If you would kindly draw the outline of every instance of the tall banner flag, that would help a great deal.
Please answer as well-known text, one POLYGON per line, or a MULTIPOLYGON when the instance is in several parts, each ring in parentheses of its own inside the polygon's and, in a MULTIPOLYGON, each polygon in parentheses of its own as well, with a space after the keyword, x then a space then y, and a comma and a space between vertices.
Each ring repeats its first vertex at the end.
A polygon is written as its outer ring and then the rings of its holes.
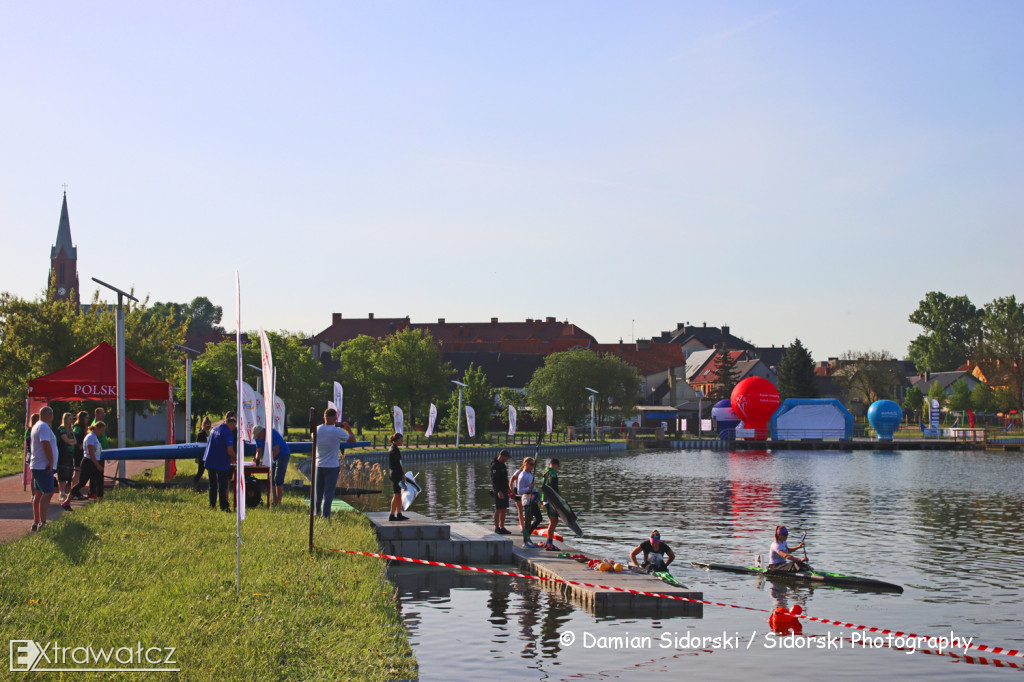
POLYGON ((936 429, 939 427, 940 407, 937 399, 932 398, 930 399, 931 411, 930 418, 931 427, 936 429))
POLYGON ((342 409, 343 405, 343 387, 339 382, 335 381, 333 385, 334 387, 334 405, 338 415, 338 422, 342 421, 343 415, 342 409))
POLYGON ((238 414, 238 436, 236 440, 252 443, 254 439, 253 433, 258 423, 257 412, 258 394, 243 380, 240 384, 240 395, 241 401, 240 410, 238 414))
POLYGON ((425 433, 425 438, 430 438, 433 433, 437 415, 437 409, 435 404, 431 403, 429 410, 429 417, 428 426, 425 433))
POLYGON ((508 436, 514 436, 516 432, 517 418, 517 412, 515 406, 509 405, 509 425, 508 436))
POLYGON ((551 406, 546 406, 546 434, 551 436, 553 428, 553 410, 551 406))
POLYGON ((271 466, 272 460, 272 432, 274 420, 274 405, 275 391, 272 352, 269 340, 265 332, 261 327, 260 332, 261 364, 263 383, 263 410, 261 414, 265 416, 265 442, 263 458, 263 466, 271 466))
POLYGON ((281 399, 281 398, 275 395, 274 401, 273 428, 277 429, 283 436, 285 433, 284 427, 285 413, 285 405, 281 399))
POLYGON ((401 408, 395 405, 393 408, 395 433, 404 434, 404 421, 403 412, 401 408))
POLYGON ((473 407, 467 405, 465 409, 467 420, 467 429, 470 438, 475 438, 476 434, 476 422, 475 411, 473 407))
POLYGON ((240 283, 238 271, 236 269, 236 342, 237 364, 237 410, 236 410, 238 429, 235 441, 237 458, 236 479, 235 483, 236 491, 236 533, 238 545, 237 550, 237 588, 240 592, 240 560, 241 538, 241 523, 245 518, 245 478, 243 474, 244 470, 244 448, 241 443, 242 429, 244 410, 244 397, 243 390, 247 387, 242 378, 243 363, 240 316, 240 283))

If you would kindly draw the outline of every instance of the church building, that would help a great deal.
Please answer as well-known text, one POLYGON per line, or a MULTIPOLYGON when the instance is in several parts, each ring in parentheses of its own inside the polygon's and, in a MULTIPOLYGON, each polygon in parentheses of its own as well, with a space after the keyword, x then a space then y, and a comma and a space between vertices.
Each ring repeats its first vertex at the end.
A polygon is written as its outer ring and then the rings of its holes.
POLYGON ((49 275, 48 298, 59 300, 73 300, 76 304, 80 304, 80 291, 77 267, 77 249, 72 243, 66 194, 65 190, 56 241, 51 250, 51 263, 49 275))

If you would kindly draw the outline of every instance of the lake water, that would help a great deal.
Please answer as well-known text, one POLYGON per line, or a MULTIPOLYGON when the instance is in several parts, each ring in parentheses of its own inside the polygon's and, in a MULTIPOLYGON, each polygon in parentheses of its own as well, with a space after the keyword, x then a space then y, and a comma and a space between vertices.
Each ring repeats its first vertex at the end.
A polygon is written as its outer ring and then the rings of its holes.
MULTIPOLYGON (((1024 467, 1019 454, 971 452, 806 452, 649 451, 611 456, 562 457, 561 490, 579 514, 586 536, 570 543, 591 557, 624 558, 655 527, 678 554, 672 573, 710 601, 763 609, 799 604, 812 616, 930 636, 973 637, 976 643, 1024 649, 1024 467), (807 552, 817 568, 877 578, 905 586, 903 595, 793 584, 779 587, 754 576, 704 571, 689 566, 689 560, 750 565, 756 554, 766 555, 777 524, 806 531, 807 552)), ((596 617, 533 580, 401 565, 391 571, 422 679, 635 679, 641 676, 695 674, 702 679, 793 677, 939 679, 1021 679, 1024 658, 1000 658, 1012 666, 1001 667, 947 655, 912 653, 851 641, 855 630, 807 622, 800 638, 771 638, 767 613, 705 605, 702 617, 596 617)), ((439 519, 489 524, 492 512, 487 461, 413 464, 424 490, 412 509, 439 519)))

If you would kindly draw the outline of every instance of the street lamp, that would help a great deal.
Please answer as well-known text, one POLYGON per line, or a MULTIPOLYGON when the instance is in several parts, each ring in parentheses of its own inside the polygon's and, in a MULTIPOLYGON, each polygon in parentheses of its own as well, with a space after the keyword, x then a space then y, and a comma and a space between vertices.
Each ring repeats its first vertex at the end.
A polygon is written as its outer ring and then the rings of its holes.
POLYGON ((459 397, 457 415, 456 448, 459 448, 460 441, 461 427, 462 399, 462 389, 469 386, 467 384, 454 380, 450 380, 451 382, 459 386, 459 397))
MULTIPOLYGON (((126 447, 126 426, 125 407, 126 395, 125 362, 125 320, 123 302, 124 297, 136 302, 139 300, 132 295, 93 277, 93 281, 117 293, 118 299, 116 313, 116 363, 117 397, 117 417, 118 447, 126 447)), ((125 478, 125 460, 119 460, 118 469, 118 478, 125 478)))
POLYGON ((192 370, 193 352, 197 357, 201 352, 191 348, 177 344, 171 344, 186 353, 186 421, 185 444, 191 443, 191 416, 192 370))
POLYGON ((702 435, 702 400, 704 396, 703 390, 696 390, 695 393, 698 399, 698 437, 700 438, 702 435))
POLYGON ((595 440, 595 429, 596 425, 595 420, 595 401, 596 395, 600 392, 588 387, 583 387, 592 394, 590 395, 591 411, 591 441, 595 440))

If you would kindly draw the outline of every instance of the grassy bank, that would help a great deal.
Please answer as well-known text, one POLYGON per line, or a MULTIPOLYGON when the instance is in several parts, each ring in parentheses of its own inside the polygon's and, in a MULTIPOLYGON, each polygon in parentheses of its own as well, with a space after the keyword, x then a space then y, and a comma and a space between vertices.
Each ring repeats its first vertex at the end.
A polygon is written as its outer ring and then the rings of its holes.
MULTIPOLYGON (((235 594, 235 515, 208 509, 207 495, 187 490, 119 490, 104 501, 67 514, 40 533, 0 546, 0 630, 6 639, 32 639, 41 643, 59 641, 62 646, 136 646, 176 647, 181 679, 390 679, 415 677, 415 667, 401 620, 395 610, 393 588, 386 580, 383 561, 334 553, 307 554, 308 508, 297 498, 287 498, 280 509, 250 509, 243 526, 242 591, 235 594)), ((329 522, 317 521, 316 541, 320 546, 375 551, 376 543, 371 527, 360 513, 340 513, 329 522)))

